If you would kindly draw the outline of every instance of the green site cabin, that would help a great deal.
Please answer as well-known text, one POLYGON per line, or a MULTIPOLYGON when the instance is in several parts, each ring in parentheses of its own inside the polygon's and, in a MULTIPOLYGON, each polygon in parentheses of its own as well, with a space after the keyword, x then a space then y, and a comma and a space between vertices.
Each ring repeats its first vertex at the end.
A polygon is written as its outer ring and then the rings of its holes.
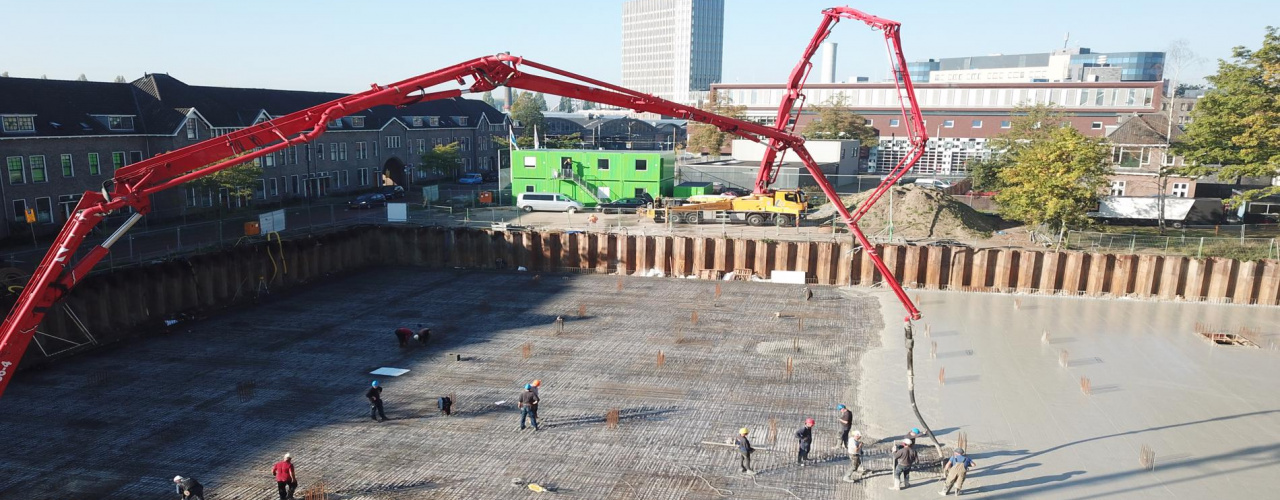
POLYGON ((675 177, 675 155, 669 151, 574 150, 563 149, 525 149, 511 151, 511 185, 514 196, 524 192, 553 193, 562 194, 589 207, 606 198, 614 200, 635 197, 645 192, 655 197, 672 196, 675 177))

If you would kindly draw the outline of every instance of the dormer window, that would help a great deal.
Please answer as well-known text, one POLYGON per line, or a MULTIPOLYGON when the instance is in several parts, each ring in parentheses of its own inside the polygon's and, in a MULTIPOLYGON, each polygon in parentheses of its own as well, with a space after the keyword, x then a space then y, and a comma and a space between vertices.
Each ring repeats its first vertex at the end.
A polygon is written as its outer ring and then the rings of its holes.
POLYGON ((2 123, 3 131, 7 133, 20 132, 35 132, 34 121, 34 115, 4 115, 0 121, 2 123))
POLYGON ((467 126, 467 117, 465 116, 454 116, 453 119, 459 126, 467 126))
POLYGON ((423 118, 419 116, 413 116, 415 117, 411 117, 411 122, 412 126, 417 127, 422 127, 424 122, 423 118))
POLYGON ((363 128, 365 121, 365 117, 361 116, 352 116, 351 119, 353 128, 363 128))
POLYGON ((429 122, 430 126, 435 127, 439 126, 439 118, 441 117, 435 116, 431 116, 427 118, 429 118, 429 122))
POLYGON ((115 131, 130 131, 134 130, 134 120, 132 116, 108 116, 107 121, 108 129, 115 131))
POLYGON ((340 119, 335 119, 337 120, 332 120, 328 122, 328 128, 339 129, 337 128, 342 128, 342 120, 340 119))

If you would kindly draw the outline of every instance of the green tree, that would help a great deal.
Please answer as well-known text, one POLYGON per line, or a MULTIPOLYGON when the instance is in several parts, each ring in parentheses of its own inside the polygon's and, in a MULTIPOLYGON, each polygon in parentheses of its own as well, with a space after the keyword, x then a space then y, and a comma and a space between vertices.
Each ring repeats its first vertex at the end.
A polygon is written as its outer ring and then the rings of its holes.
POLYGON ((566 97, 562 97, 559 101, 557 105, 557 111, 561 112, 570 113, 576 111, 576 107, 574 99, 566 97))
POLYGON ((114 83, 127 83, 127 81, 123 75, 117 75, 114 80, 114 83))
POLYGON ((584 100, 581 103, 581 110, 589 110, 596 109, 596 103, 592 101, 584 100))
POLYGON ((252 161, 224 169, 188 183, 200 190, 210 190, 219 191, 226 188, 228 197, 252 199, 254 194, 254 190, 262 184, 258 181, 262 180, 263 170, 258 161, 252 161))
POLYGON ((418 167, 420 171, 450 178, 457 177, 457 171, 461 164, 460 148, 456 141, 445 145, 437 145, 423 154, 418 167))
POLYGON ((524 92, 514 99, 515 101, 511 108, 511 114, 512 118, 519 122, 523 129, 520 135, 532 137, 535 126, 542 126, 544 123, 544 116, 541 109, 537 105, 534 95, 528 92, 524 92))
MULTIPOLYGON (((523 136, 523 135, 516 138, 516 143, 519 148, 529 149, 533 147, 534 142, 532 136, 523 136)), ((491 136, 494 143, 497 145, 498 149, 510 149, 511 147, 509 140, 504 136, 491 136)))
POLYGON ((851 139, 858 140, 862 147, 873 147, 879 144, 879 135, 877 131, 866 124, 866 118, 850 110, 847 100, 844 95, 838 94, 823 104, 814 107, 818 116, 804 128, 801 135, 807 139, 851 139))
POLYGON ((482 94, 481 100, 487 104, 493 107, 497 108, 496 102, 493 96, 492 91, 487 91, 482 94))
POLYGON ((1085 213, 1096 204, 1111 172, 1109 164, 1110 150, 1104 140, 1085 136, 1072 127, 1052 127, 1045 131, 1045 138, 1028 142, 1014 151, 1006 153, 1009 163, 996 174, 1002 189, 995 197, 1003 217, 1024 222, 1030 225, 1064 229, 1086 225, 1089 221, 1085 213))
MULTIPOLYGON (((707 153, 717 157, 730 139, 730 134, 719 129, 712 125, 690 121, 688 134, 687 149, 694 154, 707 153)), ((734 106, 730 97, 713 89, 708 95, 708 99, 700 105, 699 109, 720 115, 740 119, 745 116, 746 106, 734 106)))
POLYGON ((83 73, 82 73, 77 77, 76 81, 88 81, 87 78, 87 76, 83 73))
POLYGON ((539 110, 544 112, 548 110, 548 106, 545 97, 543 93, 539 92, 539 93, 534 94, 533 98, 539 110))
POLYGON ((548 136, 545 141, 546 147, 556 149, 575 149, 579 147, 582 141, 580 133, 575 132, 571 134, 560 136, 548 136))
MULTIPOLYGON (((1276 177, 1280 172, 1280 97, 1280 35, 1277 27, 1267 27, 1261 49, 1253 50, 1243 47, 1233 47, 1231 61, 1219 60, 1217 73, 1207 77, 1212 89, 1199 99, 1192 113, 1193 121, 1187 126, 1181 142, 1174 145, 1175 153, 1183 156, 1187 166, 1179 169, 1178 174, 1197 177, 1216 173, 1220 179, 1233 180, 1243 177, 1276 177)), ((1244 192, 1232 200, 1239 202, 1279 193, 1280 187, 1273 186, 1244 192)))
POLYGON ((1047 140, 1054 130, 1069 124, 1066 118, 1057 107, 1048 105, 1039 104, 1032 106, 1019 106, 1013 111, 1009 130, 990 139, 987 144, 987 149, 992 152, 986 159, 968 162, 967 166, 975 189, 994 190, 1001 190, 999 172, 1013 163, 1018 153, 1040 141, 1047 140))

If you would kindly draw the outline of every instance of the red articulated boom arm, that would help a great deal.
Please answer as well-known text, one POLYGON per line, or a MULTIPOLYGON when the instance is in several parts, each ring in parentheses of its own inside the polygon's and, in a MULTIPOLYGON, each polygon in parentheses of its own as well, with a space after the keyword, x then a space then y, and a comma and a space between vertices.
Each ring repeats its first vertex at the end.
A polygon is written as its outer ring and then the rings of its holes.
MULTIPOLYGON (((464 92, 483 92, 501 86, 531 90, 702 122, 758 143, 767 140, 772 150, 793 149, 832 200, 839 199, 803 145, 804 140, 786 130, 729 118, 505 54, 475 59, 385 86, 373 85, 370 90, 341 98, 157 156, 118 170, 108 189, 86 192, 0 327, 0 395, 4 391, 44 315, 105 257, 111 246, 145 214, 150 211, 149 196, 294 145, 306 143, 321 135, 330 121, 377 106, 403 106, 429 100, 457 97, 464 92), (136 212, 108 238, 76 260, 77 251, 86 236, 108 213, 128 207, 136 212), (566 78, 563 80, 521 72, 522 65, 566 78), (429 88, 455 81, 462 89, 427 92, 429 88)), ((907 307, 912 318, 920 316, 885 266, 872 252, 873 262, 907 307)), ((858 240, 869 251, 873 249, 849 215, 839 207, 858 240)), ((830 24, 829 9, 824 25, 830 24)))

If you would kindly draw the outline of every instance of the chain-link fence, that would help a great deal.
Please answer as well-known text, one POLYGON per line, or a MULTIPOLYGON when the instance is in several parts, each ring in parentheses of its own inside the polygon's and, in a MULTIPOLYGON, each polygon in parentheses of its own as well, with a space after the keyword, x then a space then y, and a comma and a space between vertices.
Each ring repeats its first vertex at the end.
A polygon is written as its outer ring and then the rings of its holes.
POLYGON ((1184 234, 1162 236, 1158 235, 1124 234, 1071 231, 1066 234, 1065 249, 1107 253, 1152 253, 1172 255, 1184 255, 1198 258, 1209 257, 1225 257, 1244 261, 1264 259, 1274 259, 1280 257, 1280 248, 1277 247, 1275 238, 1261 238, 1239 237, 1231 238, 1199 236, 1184 234))

